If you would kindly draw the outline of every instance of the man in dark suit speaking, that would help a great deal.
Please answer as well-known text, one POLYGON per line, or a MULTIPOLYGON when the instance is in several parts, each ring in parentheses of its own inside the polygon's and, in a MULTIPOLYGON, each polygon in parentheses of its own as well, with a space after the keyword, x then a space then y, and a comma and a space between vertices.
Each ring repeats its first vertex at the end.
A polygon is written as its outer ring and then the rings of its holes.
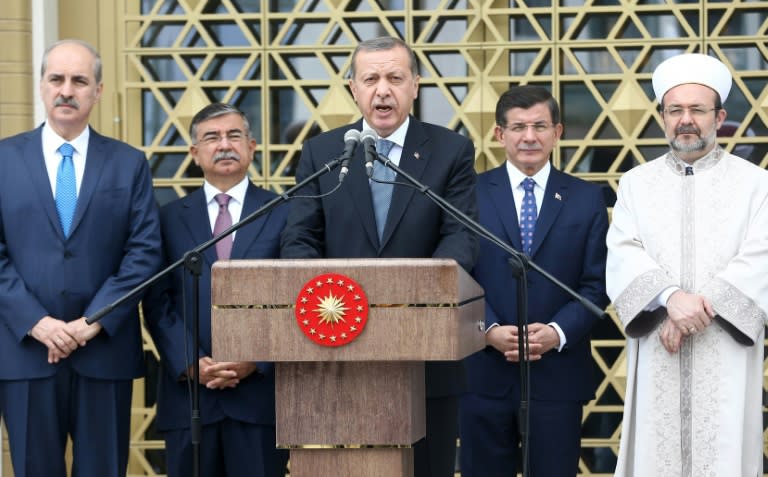
MULTIPOLYGON (((490 231, 530 257, 542 268, 601 308, 608 304, 605 288, 607 213, 600 188, 557 170, 549 162, 550 156, 562 133, 559 106, 547 89, 531 86, 519 86, 505 92, 497 102, 495 136, 504 148, 506 161, 501 166, 480 175, 477 188, 480 222, 490 231)), ((528 274, 528 326, 530 370, 530 475, 536 477, 556 477, 577 476, 583 403, 594 397, 595 386, 589 334, 598 317, 538 273, 528 274)), ((515 475, 518 464, 520 389, 518 334, 519 326, 516 283, 505 252, 488 242, 482 242, 479 257, 473 274, 486 292, 486 348, 466 358, 468 393, 461 399, 461 476, 486 477, 515 475)))
MULTIPOLYGON (((474 192, 476 177, 474 170, 474 147, 467 138, 447 129, 417 120, 410 113, 419 88, 418 66, 413 51, 400 39, 385 37, 361 42, 352 55, 349 85, 363 117, 355 123, 324 133, 307 141, 303 148, 296 176, 299 182, 337 156, 344 144, 344 134, 351 129, 374 130, 380 139, 377 150, 468 215, 476 216, 474 192)), ((361 146, 350 161, 349 174, 338 191, 322 199, 300 199, 293 203, 281 244, 281 256, 288 258, 363 258, 388 257, 453 258, 468 271, 473 267, 477 251, 477 239, 457 221, 444 213, 426 197, 409 187, 397 186, 382 187, 367 179, 361 146)), ((415 475, 422 477, 452 476, 454 471, 455 442, 457 435, 457 396, 464 384, 460 363, 426 363, 427 437, 415 445, 415 475)), ((335 188, 339 180, 336 174, 325 174, 302 190, 302 195, 320 195, 335 188)), ((373 173, 374 178, 393 180, 382 167, 376 166, 373 173)))
POLYGON ((90 112, 102 94, 101 61, 97 52, 85 42, 65 40, 48 47, 43 57, 40 90, 48 118, 40 128, 0 141, 0 364, 0 403, 8 430, 14 475, 29 477, 66 477, 65 450, 68 435, 73 438, 73 477, 124 477, 127 468, 132 380, 143 375, 144 365, 137 299, 116 308, 98 322, 88 326, 86 318, 126 294, 157 271, 161 261, 159 219, 153 195, 151 174, 144 153, 126 144, 102 136, 88 126, 90 112))

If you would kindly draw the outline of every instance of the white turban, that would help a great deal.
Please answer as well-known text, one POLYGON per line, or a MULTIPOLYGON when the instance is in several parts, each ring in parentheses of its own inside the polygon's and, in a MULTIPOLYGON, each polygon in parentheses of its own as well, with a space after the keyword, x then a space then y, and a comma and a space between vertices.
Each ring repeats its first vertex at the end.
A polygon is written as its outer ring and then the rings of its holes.
POLYGON ((732 76, 727 66, 715 58, 704 54, 695 54, 689 53, 675 56, 663 61, 655 70, 652 76, 652 84, 657 99, 660 104, 664 95, 671 89, 679 85, 692 83, 707 86, 719 94, 721 102, 725 102, 731 89, 732 81, 732 76))

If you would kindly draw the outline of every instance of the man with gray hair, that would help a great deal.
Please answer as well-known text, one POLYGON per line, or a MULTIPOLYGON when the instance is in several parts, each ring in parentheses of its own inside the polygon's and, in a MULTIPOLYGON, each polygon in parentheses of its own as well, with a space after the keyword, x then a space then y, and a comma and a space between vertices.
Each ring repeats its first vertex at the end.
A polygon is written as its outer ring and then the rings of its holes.
POLYGON ((716 144, 716 132, 727 116, 723 106, 732 84, 730 70, 716 58, 701 54, 682 54, 661 62, 651 77, 670 150, 667 154, 633 169, 622 176, 608 236, 607 289, 628 337, 627 350, 628 374, 617 476, 735 476, 752 477, 763 474, 763 434, 762 401, 764 328, 768 301, 768 172, 724 150, 716 144))
POLYGON ((89 326, 85 319, 122 297, 156 272, 161 262, 159 221, 153 194, 151 173, 143 153, 127 144, 100 135, 88 125, 90 113, 102 95, 101 60, 93 46, 78 40, 64 40, 51 45, 43 55, 40 93, 48 115, 44 124, 34 130, 0 141, 0 363, 0 407, 7 424, 14 475, 21 477, 64 477, 68 474, 65 458, 68 436, 72 441, 72 477, 124 477, 127 469, 133 379, 144 375, 144 358, 136 299, 115 308, 101 320, 89 326))
MULTIPOLYGON (((215 247, 204 251, 199 300, 200 341, 198 350, 190 350, 192 339, 192 320, 184 320, 184 310, 192 309, 192 282, 184 279, 184 270, 178 267, 169 278, 152 289, 143 303, 147 325, 162 357, 156 426, 165 436, 168 477, 187 477, 193 474, 193 462, 189 386, 193 360, 199 360, 200 380, 200 416, 203 427, 200 454, 200 476, 245 477, 283 477, 288 456, 287 450, 276 450, 275 425, 274 365, 266 362, 219 362, 211 358, 211 267, 215 260, 273 258, 279 256, 279 238, 286 221, 287 206, 281 205, 216 243, 215 247)), ((169 264, 178 261, 190 250, 207 241, 277 196, 253 184, 247 174, 257 144, 251 133, 247 117, 233 105, 214 103, 203 108, 193 118, 190 126, 191 154, 196 164, 202 169, 205 181, 201 188, 163 207, 161 217, 164 256, 169 264)))

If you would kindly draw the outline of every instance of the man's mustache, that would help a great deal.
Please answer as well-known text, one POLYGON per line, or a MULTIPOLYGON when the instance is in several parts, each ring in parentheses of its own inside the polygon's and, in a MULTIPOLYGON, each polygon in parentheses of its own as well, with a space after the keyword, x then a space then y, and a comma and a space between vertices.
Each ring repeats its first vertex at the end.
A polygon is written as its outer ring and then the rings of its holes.
POLYGON ((55 99, 54 103, 54 107, 56 107, 64 105, 74 107, 75 109, 79 109, 79 102, 75 98, 59 96, 55 99))
POLYGON ((222 160, 233 160, 239 162, 241 158, 236 154, 230 151, 222 151, 215 154, 213 158, 214 164, 222 160))
POLYGON ((520 151, 537 151, 542 149, 541 145, 535 144, 521 144, 516 148, 520 151))
POLYGON ((700 130, 697 128, 693 126, 682 126, 678 128, 675 130, 676 135, 685 134, 693 134, 700 135, 700 130))

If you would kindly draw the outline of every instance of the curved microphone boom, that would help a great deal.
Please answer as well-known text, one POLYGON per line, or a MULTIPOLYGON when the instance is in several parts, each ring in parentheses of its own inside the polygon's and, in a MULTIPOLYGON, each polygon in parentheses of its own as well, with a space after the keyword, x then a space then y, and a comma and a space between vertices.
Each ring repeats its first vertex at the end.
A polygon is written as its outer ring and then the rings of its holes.
POLYGON ((375 146, 378 136, 374 130, 370 129, 366 129, 361 134, 360 139, 363 145, 365 156, 365 165, 367 177, 371 179, 373 172, 373 168, 377 155, 375 146))
POLYGON ((341 162, 339 178, 339 183, 341 183, 349 172, 349 168, 348 166, 350 159, 360 141, 361 132, 354 129, 349 129, 344 135, 345 146, 340 158, 341 162))

